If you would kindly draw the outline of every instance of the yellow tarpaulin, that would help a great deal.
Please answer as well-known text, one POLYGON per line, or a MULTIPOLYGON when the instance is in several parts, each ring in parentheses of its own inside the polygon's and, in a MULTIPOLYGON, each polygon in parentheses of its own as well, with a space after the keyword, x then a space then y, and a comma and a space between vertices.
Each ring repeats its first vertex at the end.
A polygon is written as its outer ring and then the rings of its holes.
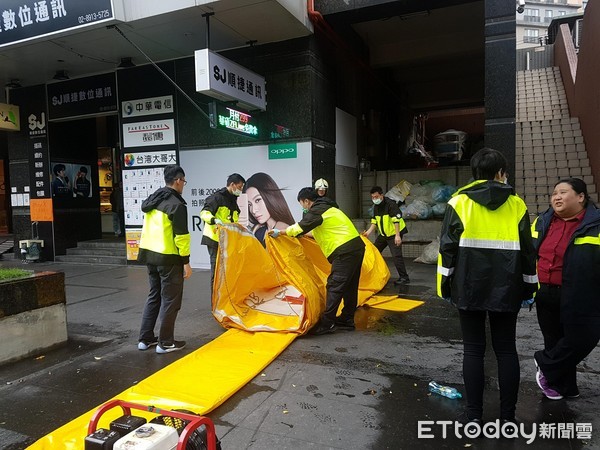
MULTIPOLYGON (((159 371, 113 398, 163 409, 184 409, 200 414, 206 414, 218 406, 253 378, 281 353, 298 335, 306 332, 317 322, 324 308, 326 280, 331 266, 313 239, 305 238, 297 239, 284 236, 275 239, 268 237, 266 251, 252 234, 240 227, 233 225, 220 228, 220 250, 213 289, 213 313, 219 322, 231 329, 208 344, 159 371), (267 333, 250 331, 272 331, 267 333)), ((364 238, 366 246, 359 287, 359 304, 398 311, 406 311, 423 303, 394 297, 372 297, 386 285, 390 275, 386 263, 373 245, 364 238)), ((40 439, 28 448, 36 450, 83 450, 88 424, 96 407, 40 439)), ((114 408, 102 416, 98 427, 108 428, 111 421, 122 415, 121 408, 114 408)), ((157 414, 135 410, 135 414, 150 419, 157 414)))
MULTIPOLYGON (((277 238, 266 236, 266 251, 252 233, 237 224, 219 227, 220 244, 213 290, 213 314, 223 326, 255 331, 288 331, 303 334, 316 324, 325 307, 326 285, 331 266, 316 242, 310 238, 291 238, 284 235, 277 238)), ((386 262, 373 244, 362 236, 366 246, 360 277, 358 304, 395 311, 406 311, 422 304, 422 302, 400 299, 394 296, 372 298, 375 294, 384 288, 390 276, 386 262)))
MULTIPOLYGON (((206 414, 218 406, 258 374, 286 348, 297 335, 289 333, 253 333, 237 330, 230 330, 196 351, 180 359, 112 398, 156 407, 163 409, 185 409, 200 414, 206 414)), ((89 421, 96 407, 42 438, 28 448, 38 450, 83 450, 89 421)), ((98 426, 109 429, 109 422, 122 415, 121 408, 114 408, 103 415, 98 426)), ((154 418, 156 414, 135 410, 133 414, 148 418, 154 418)))

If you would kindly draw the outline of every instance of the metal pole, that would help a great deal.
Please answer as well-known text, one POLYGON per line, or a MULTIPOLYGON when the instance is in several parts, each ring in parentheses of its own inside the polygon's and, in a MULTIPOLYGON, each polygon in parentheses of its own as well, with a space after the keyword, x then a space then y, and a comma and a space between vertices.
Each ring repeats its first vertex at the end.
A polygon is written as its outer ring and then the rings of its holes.
POLYGON ((206 48, 210 50, 210 16, 212 16, 216 13, 212 12, 208 12, 210 13, 206 13, 202 14, 202 17, 205 17, 206 21, 206 48))

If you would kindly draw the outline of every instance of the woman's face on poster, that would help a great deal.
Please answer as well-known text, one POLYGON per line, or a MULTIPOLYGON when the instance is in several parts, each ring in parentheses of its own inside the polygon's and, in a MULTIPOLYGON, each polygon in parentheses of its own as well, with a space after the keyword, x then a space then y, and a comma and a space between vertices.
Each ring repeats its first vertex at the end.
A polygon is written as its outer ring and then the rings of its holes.
POLYGON ((249 187, 246 191, 248 198, 249 209, 251 214, 259 224, 264 224, 270 218, 270 214, 259 191, 253 187, 249 187))

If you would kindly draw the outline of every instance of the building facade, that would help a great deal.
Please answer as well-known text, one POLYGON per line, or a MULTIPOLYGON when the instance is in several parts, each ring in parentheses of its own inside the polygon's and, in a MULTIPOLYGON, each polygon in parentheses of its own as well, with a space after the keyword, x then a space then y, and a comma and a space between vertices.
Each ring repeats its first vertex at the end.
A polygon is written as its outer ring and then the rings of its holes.
POLYGON ((582 0, 525 0, 524 9, 522 13, 517 12, 516 19, 516 33, 517 49, 529 48, 544 45, 546 44, 548 35, 547 31, 549 26, 553 19, 560 17, 582 12, 586 3, 582 0))
MULTIPOLYGON (((15 22, 4 22, 0 40, 0 77, 7 87, 4 102, 19 106, 21 131, 0 131, 0 149, 10 190, 10 204, 5 207, 16 244, 34 233, 44 242, 43 258, 51 261, 82 241, 97 239, 113 232, 110 194, 120 185, 126 236, 124 243, 133 262, 142 221, 141 201, 162 183, 161 172, 165 164, 179 163, 188 171, 186 193, 193 241, 199 242, 203 227, 198 215, 206 197, 225 184, 226 175, 237 171, 250 180, 254 174, 267 173, 278 186, 294 219, 301 214, 294 197, 298 189, 324 177, 329 181, 330 194, 352 218, 359 215, 359 186, 361 163, 375 170, 408 167, 407 149, 414 137, 415 117, 434 110, 440 124, 476 115, 478 140, 505 153, 514 165, 515 69, 514 7, 501 0, 432 0, 425 11, 419 1, 362 2, 358 5, 282 0, 243 5, 233 0, 207 2, 183 1, 174 6, 167 2, 123 0, 95 0, 73 9, 48 10, 45 16, 32 5, 9 1, 1 7, 15 22), (210 51, 212 58, 203 71, 198 50, 210 51), (201 78, 213 81, 212 87, 201 86, 201 78)), ((196 268, 205 266, 205 249, 194 248, 196 268)), ((246 210, 249 227, 257 220, 250 206, 246 210)))

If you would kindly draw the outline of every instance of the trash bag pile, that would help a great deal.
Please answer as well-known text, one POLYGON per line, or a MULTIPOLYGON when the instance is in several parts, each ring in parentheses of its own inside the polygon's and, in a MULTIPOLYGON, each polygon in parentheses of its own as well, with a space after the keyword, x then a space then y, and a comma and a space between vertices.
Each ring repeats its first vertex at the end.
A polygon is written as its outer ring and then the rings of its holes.
POLYGON ((404 218, 420 220, 443 217, 448 201, 457 189, 455 186, 449 185, 440 180, 424 180, 413 184, 403 180, 386 193, 386 196, 395 200, 405 202, 400 208, 404 218))

